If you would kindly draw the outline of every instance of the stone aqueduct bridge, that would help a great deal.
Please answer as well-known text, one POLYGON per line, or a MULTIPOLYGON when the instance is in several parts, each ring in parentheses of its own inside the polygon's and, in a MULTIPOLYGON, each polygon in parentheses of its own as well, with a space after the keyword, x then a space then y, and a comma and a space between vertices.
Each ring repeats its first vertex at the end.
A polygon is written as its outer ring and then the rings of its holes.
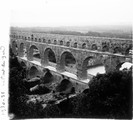
MULTIPOLYGON (((50 64, 48 59, 49 49, 53 51, 55 55, 56 61, 56 67, 55 65, 56 70, 60 73, 65 71, 70 72, 76 75, 79 80, 87 79, 88 77, 87 70, 89 64, 89 67, 95 66, 100 64, 104 64, 106 72, 108 72, 114 70, 119 63, 124 62, 128 57, 131 61, 131 56, 127 55, 125 55, 128 50, 129 52, 129 49, 132 49, 132 39, 128 39, 113 38, 99 37, 82 36, 66 35, 53 34, 43 33, 37 33, 17 31, 11 31, 10 39, 10 44, 12 49, 15 54, 18 54, 19 58, 22 58, 24 55, 24 50, 25 48, 27 52, 27 58, 26 62, 31 62, 33 59, 33 54, 34 48, 37 48, 39 51, 41 59, 41 66, 45 67, 49 65, 50 64), (65 68, 65 58, 68 53, 72 54, 76 61, 76 72, 65 68), (87 61, 91 60, 91 62, 87 61)), ((32 66, 31 63, 28 67, 29 71, 32 66)))

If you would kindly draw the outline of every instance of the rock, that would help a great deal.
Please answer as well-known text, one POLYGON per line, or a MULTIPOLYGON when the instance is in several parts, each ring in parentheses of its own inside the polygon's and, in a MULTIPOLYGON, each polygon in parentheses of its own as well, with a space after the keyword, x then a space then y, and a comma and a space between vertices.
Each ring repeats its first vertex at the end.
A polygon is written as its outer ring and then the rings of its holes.
POLYGON ((37 85, 31 88, 30 87, 30 92, 33 94, 45 94, 50 92, 50 88, 49 90, 44 84, 39 84, 41 85, 37 85))
POLYGON ((40 84, 40 78, 38 77, 34 77, 36 78, 33 78, 29 80, 24 79, 23 81, 26 88, 29 89, 32 87, 34 87, 36 85, 40 84))

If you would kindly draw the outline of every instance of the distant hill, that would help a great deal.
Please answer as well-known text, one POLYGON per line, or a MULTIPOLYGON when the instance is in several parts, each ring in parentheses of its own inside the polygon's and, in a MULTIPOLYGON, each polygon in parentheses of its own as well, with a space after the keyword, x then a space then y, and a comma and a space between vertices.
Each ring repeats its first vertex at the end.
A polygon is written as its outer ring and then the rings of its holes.
POLYGON ((132 37, 132 26, 120 26, 116 25, 118 26, 93 26, 79 27, 75 26, 63 27, 65 26, 61 27, 20 27, 22 28, 18 27, 11 27, 11 30, 26 31, 36 32, 47 33, 55 34, 72 35, 76 35, 87 36, 104 37, 111 37, 122 38, 126 38, 131 39, 132 37))

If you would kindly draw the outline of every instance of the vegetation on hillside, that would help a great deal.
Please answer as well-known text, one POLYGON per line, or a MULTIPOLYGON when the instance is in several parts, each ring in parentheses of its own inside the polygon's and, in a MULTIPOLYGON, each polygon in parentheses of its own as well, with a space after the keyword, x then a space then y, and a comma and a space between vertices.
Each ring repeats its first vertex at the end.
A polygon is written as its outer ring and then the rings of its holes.
POLYGON ((122 38, 126 38, 131 39, 132 37, 132 30, 129 26, 125 27, 124 26, 119 28, 118 26, 113 26, 115 27, 107 28, 109 27, 105 28, 101 28, 103 27, 96 29, 98 28, 88 27, 89 28, 85 27, 79 27, 77 30, 75 26, 75 29, 71 29, 74 27, 71 27, 67 29, 67 27, 62 28, 58 28, 57 26, 57 28, 43 27, 37 27, 23 28, 15 27, 11 27, 11 30, 24 31, 29 32, 33 31, 31 32, 35 33, 33 32, 38 33, 46 33, 55 34, 70 35, 85 36, 103 37, 107 37, 122 38), (86 32, 81 32, 81 31, 85 31, 86 32))
POLYGON ((100 32, 88 31, 87 33, 83 33, 74 31, 51 31, 48 33, 55 34, 70 35, 86 36, 88 36, 100 37, 104 37, 119 38, 126 38, 131 39, 131 33, 129 34, 130 33, 125 33, 121 32, 123 33, 112 32, 114 33, 110 32, 100 32))

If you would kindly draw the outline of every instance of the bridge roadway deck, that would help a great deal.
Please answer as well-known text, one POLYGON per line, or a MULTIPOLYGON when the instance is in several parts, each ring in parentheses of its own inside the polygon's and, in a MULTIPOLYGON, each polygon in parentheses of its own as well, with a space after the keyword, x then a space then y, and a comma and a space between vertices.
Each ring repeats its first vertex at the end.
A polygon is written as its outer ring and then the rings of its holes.
POLYGON ((79 80, 76 75, 66 71, 65 72, 61 72, 57 71, 55 67, 49 65, 47 66, 42 66, 40 62, 38 61, 32 60, 34 61, 28 61, 26 57, 17 57, 25 61, 31 62, 31 63, 36 65, 40 67, 47 68, 51 71, 58 74, 66 76, 70 78, 75 81, 85 84, 89 84, 87 83, 91 80, 89 79, 79 80))

